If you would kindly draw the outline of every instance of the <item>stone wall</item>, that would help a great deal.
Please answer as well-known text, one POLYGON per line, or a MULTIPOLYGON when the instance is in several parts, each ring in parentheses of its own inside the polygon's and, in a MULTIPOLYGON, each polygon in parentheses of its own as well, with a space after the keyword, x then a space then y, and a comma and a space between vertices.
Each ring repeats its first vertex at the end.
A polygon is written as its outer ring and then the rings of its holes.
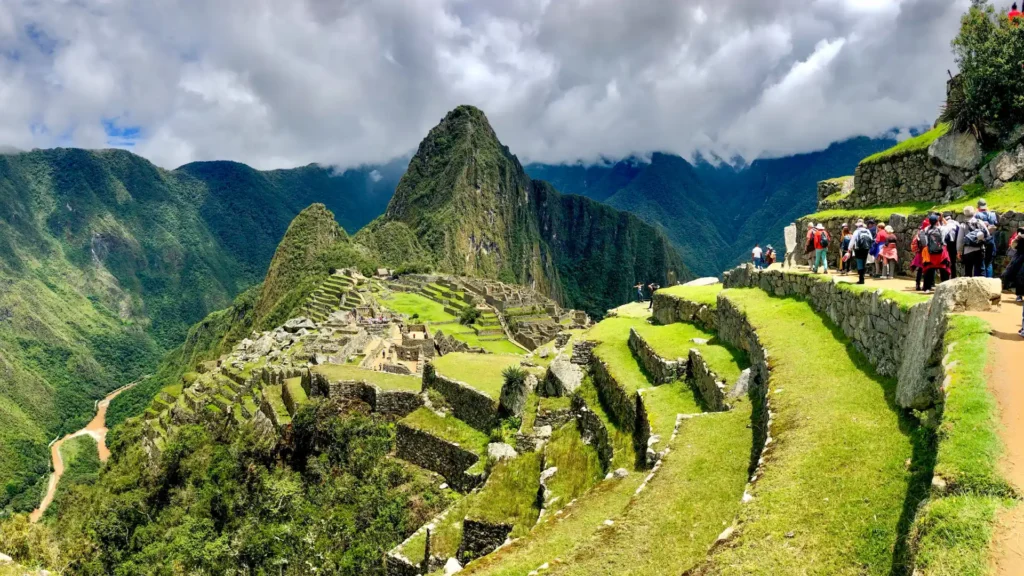
POLYGON ((441 393, 452 408, 454 416, 481 431, 488 432, 494 427, 498 419, 498 403, 486 394, 473 388, 469 385, 437 374, 433 366, 428 364, 424 369, 423 384, 424 389, 434 389, 441 393))
POLYGON ((466 470, 478 462, 480 456, 455 444, 399 422, 396 428, 396 456, 402 459, 442 475, 453 488, 462 492, 467 492, 479 486, 484 480, 483 474, 467 474, 466 470))
POLYGON ((654 320, 659 324, 665 325, 680 322, 692 323, 711 331, 716 330, 716 315, 713 307, 668 294, 659 291, 654 294, 653 313, 654 320))
POLYGON ((671 360, 660 357, 649 344, 635 329, 631 328, 628 340, 629 347, 638 360, 640 364, 651 378, 655 385, 669 383, 685 377, 687 369, 687 359, 681 358, 671 360))
POLYGON ((591 363, 593 350, 598 344, 596 341, 579 341, 574 343, 570 361, 574 364, 582 366, 587 366, 591 363))
POLYGON ((651 435, 650 425, 643 402, 642 395, 638 392, 630 394, 619 384, 609 372, 606 364, 594 355, 591 365, 591 375, 603 405, 611 414, 612 419, 620 426, 628 429, 632 432, 634 446, 638 459, 638 464, 643 464, 646 460, 645 456, 648 446, 648 441, 651 435))
POLYGON ((383 415, 403 417, 409 414, 425 404, 423 399, 418 393, 407 391, 382 390, 372 385, 374 400, 371 404, 374 411, 383 415))
POLYGON ((614 454, 614 450, 608 430, 604 423, 590 408, 579 393, 573 395, 571 402, 572 410, 583 441, 584 443, 594 446, 597 452, 603 471, 608 473, 614 454))
MULTIPOLYGON (((911 243, 922 222, 929 215, 925 214, 913 214, 909 216, 893 214, 882 225, 891 225, 896 233, 899 263, 897 269, 900 274, 909 274, 909 265, 914 257, 911 251, 911 243)), ((1000 222, 997 243, 996 271, 1000 272, 1008 263, 1007 253, 1009 240, 1018 227, 1024 226, 1024 213, 1010 212, 998 213, 1000 222)), ((834 240, 828 250, 830 267, 835 268, 840 254, 842 224, 849 224, 852 230, 857 217, 828 219, 821 222, 832 236, 834 240)), ((967 221, 961 211, 955 214, 947 212, 945 217, 954 217, 960 222, 967 221)), ((809 219, 802 219, 797 222, 799 230, 805 230, 809 219)), ((798 256, 802 254, 802 247, 798 247, 798 256)), ((657 312, 658 304, 656 298, 655 308, 657 312)))
POLYGON ((724 411, 729 409, 726 399, 725 384, 707 364, 697 349, 690 349, 688 364, 689 368, 687 380, 697 391, 709 411, 724 411))
POLYGON ((458 558, 463 562, 485 556, 503 544, 514 527, 509 524, 493 524, 468 518, 463 521, 463 529, 462 538, 458 552, 458 558))
POLYGON ((331 399, 339 399, 360 401, 369 405, 372 411, 377 412, 383 415, 404 417, 424 404, 422 397, 414 391, 382 390, 378 386, 362 381, 349 381, 341 380, 331 381, 323 374, 313 371, 311 375, 311 386, 312 396, 322 396, 331 399))
MULTIPOLYGON (((926 409, 941 401, 941 396, 933 385, 934 375, 938 373, 938 347, 946 326, 946 310, 939 306, 933 311, 932 304, 937 298, 907 308, 882 296, 880 291, 858 291, 812 275, 772 270, 755 272, 751 266, 743 266, 725 274, 725 286, 730 287, 757 287, 774 296, 803 298, 818 312, 829 318, 853 343, 882 376, 899 377, 896 394, 898 404, 905 408, 926 409)), ((959 283, 946 283, 946 290, 954 290, 959 283)))
POLYGON ((846 209, 919 202, 945 203, 955 198, 958 193, 951 190, 967 181, 973 174, 937 164, 926 149, 902 155, 895 155, 878 162, 860 164, 855 171, 854 191, 834 207, 846 209))

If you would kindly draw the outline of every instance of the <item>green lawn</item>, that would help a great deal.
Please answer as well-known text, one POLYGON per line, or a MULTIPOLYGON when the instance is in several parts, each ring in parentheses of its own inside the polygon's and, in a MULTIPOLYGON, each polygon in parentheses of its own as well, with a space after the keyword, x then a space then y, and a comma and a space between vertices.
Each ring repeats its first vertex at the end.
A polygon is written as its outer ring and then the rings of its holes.
POLYGON ((679 297, 688 300, 707 305, 712 308, 716 308, 718 295, 723 289, 722 283, 709 286, 675 286, 661 289, 656 293, 679 297))
POLYGON ((439 438, 458 444, 462 447, 479 455, 486 455, 487 447, 489 440, 488 436, 450 415, 442 417, 425 407, 421 407, 404 418, 401 422, 411 427, 431 434, 439 438))
MULTIPOLYGON (((283 401, 282 396, 282 385, 267 385, 262 388, 263 397, 268 403, 277 415, 279 426, 285 426, 291 422, 291 418, 283 401)), ((220 408, 213 404, 207 404, 205 408, 217 412, 221 412, 220 408)))
POLYGON ((381 304, 389 309, 400 314, 411 316, 418 315, 418 321, 430 323, 450 322, 457 319, 456 317, 444 311, 443 305, 419 294, 404 292, 394 292, 390 298, 380 300, 381 304))
POLYGON ((471 347, 481 348, 492 354, 525 354, 527 351, 505 338, 498 340, 489 340, 481 339, 471 328, 467 331, 463 331, 451 333, 455 338, 471 347))
POLYGON ((925 215, 933 211, 943 213, 950 212, 960 214, 965 206, 975 206, 979 198, 985 198, 989 205, 989 209, 1000 213, 1008 211, 1024 212, 1024 183, 1012 182, 994 190, 985 190, 980 186, 966 186, 970 193, 966 197, 950 203, 938 205, 927 202, 923 202, 855 209, 829 210, 818 212, 804 217, 814 221, 819 221, 842 218, 852 220, 859 218, 873 218, 877 220, 887 220, 892 214, 913 215, 925 215))
POLYGON ((749 425, 750 411, 748 403, 734 411, 703 416, 683 421, 679 434, 661 468, 643 492, 633 499, 623 514, 613 518, 614 523, 585 540, 546 574, 579 576, 601 574, 648 576, 678 576, 705 560, 709 548, 718 536, 733 520, 740 508, 747 476, 752 440, 749 425))
POLYGON ((546 467, 556 467, 558 472, 545 483, 552 494, 553 501, 549 504, 548 513, 552 513, 585 493, 601 480, 603 474, 597 452, 593 446, 583 443, 578 427, 574 422, 570 422, 554 432, 544 449, 546 467))
POLYGON ((504 460, 495 464, 482 490, 471 496, 472 502, 466 514, 467 518, 483 521, 492 524, 509 524, 513 526, 511 537, 516 538, 528 533, 536 521, 540 510, 536 506, 541 468, 541 454, 535 452, 523 454, 513 459, 504 460))
POLYGON ((303 404, 308 403, 308 398, 306 393, 301 384, 301 377, 297 377, 285 380, 284 385, 289 393, 290 396, 296 404, 296 409, 303 404))
POLYGON ((693 324, 680 322, 664 326, 641 325, 636 327, 637 331, 651 346, 659 356, 667 359, 684 358, 688 357, 690 349, 695 348, 699 351, 709 365, 719 376, 731 384, 737 381, 741 372, 749 366, 746 354, 717 340, 716 334, 705 331, 693 324), (695 338, 708 340, 708 344, 697 344, 691 341, 695 338))
POLYGON ((753 491, 754 501, 744 506, 740 515, 741 529, 728 547, 719 548, 712 558, 711 574, 781 574, 888 575, 894 566, 894 551, 908 527, 907 520, 927 490, 927 472, 906 464, 914 458, 914 425, 890 406, 896 383, 876 375, 867 360, 855 352, 840 332, 800 300, 772 298, 758 289, 728 290, 728 297, 750 320, 772 358, 771 396, 774 442, 766 456, 766 466, 753 491))
POLYGON ((864 285, 860 285, 850 282, 836 282, 836 285, 841 289, 853 292, 876 292, 881 291, 883 299, 891 300, 899 304, 901 309, 905 311, 918 304, 928 301, 931 297, 926 295, 886 289, 881 289, 876 286, 872 287, 864 285))
POLYGON ((521 357, 517 356, 490 354, 451 353, 433 360, 433 364, 438 374, 467 384, 496 400, 499 398, 504 379, 502 373, 507 367, 520 365, 521 357))
MULTIPOLYGON (((455 557, 462 539, 462 522, 471 503, 471 497, 466 496, 454 503, 442 521, 435 526, 431 533, 431 549, 432 555, 445 558, 455 557)), ((403 555, 414 563, 419 563, 424 557, 425 553, 426 535, 425 530, 408 541, 400 551, 403 555)))
POLYGON ((652 315, 649 309, 649 303, 633 302, 632 303, 626 304, 612 310, 615 316, 633 318, 646 318, 652 315))
POLYGON ((313 367, 313 371, 323 374, 331 381, 360 381, 374 384, 383 390, 410 391, 417 392, 422 389, 422 381, 420 377, 400 375, 362 369, 352 365, 326 364, 313 367))
POLYGON ((876 163, 892 157, 900 156, 911 153, 927 149, 934 141, 948 132, 950 126, 946 123, 942 123, 934 129, 899 143, 894 147, 872 155, 862 160, 860 164, 865 164, 876 163))
POLYGON ((930 500, 918 514, 915 523, 915 534, 917 542, 916 568, 920 574, 931 576, 988 576, 995 573, 990 570, 990 549, 997 511, 1006 504, 996 497, 971 495, 961 495, 930 500))

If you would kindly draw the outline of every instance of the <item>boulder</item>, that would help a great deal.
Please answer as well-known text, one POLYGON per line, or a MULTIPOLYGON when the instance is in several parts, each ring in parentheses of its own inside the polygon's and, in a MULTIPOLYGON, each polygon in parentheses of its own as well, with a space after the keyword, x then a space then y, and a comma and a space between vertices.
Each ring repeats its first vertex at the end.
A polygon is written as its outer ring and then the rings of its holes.
POLYGON ((786 250, 787 253, 794 253, 797 247, 797 229, 796 224, 792 224, 784 228, 784 234, 786 250))
POLYGON ((12 557, 2 553, 0 553, 0 564, 5 564, 12 563, 13 561, 12 557))
POLYGON ((934 300, 916 305, 910 310, 907 334, 903 348, 902 358, 898 371, 898 380, 896 392, 896 402, 900 407, 919 410, 925 410, 937 404, 941 398, 941 370, 940 363, 943 337, 946 330, 948 316, 944 306, 934 300))
POLYGON ((298 318, 293 318, 285 322, 284 326, 284 330, 292 333, 296 333, 304 329, 308 331, 316 329, 316 324, 309 319, 304 317, 296 317, 298 318))
POLYGON ((709 286, 719 284, 720 280, 716 277, 704 277, 685 283, 684 286, 691 286, 695 287, 700 286, 709 286))
POLYGON ((1003 151, 998 155, 982 169, 980 174, 986 187, 991 188, 999 187, 1005 182, 1024 180, 1024 143, 1009 151, 1003 151))
POLYGON ((459 572, 463 569, 462 565, 454 558, 449 558, 445 564, 443 570, 444 576, 450 576, 459 572))
POLYGON ((961 277, 941 284, 935 290, 933 302, 948 312, 989 311, 1000 306, 1002 286, 999 279, 961 277))
POLYGON ((963 170, 973 171, 978 167, 984 157, 980 143, 971 132, 962 132, 950 131, 936 140, 929 146, 928 155, 934 160, 943 165, 963 170))
POLYGON ((1007 135, 1002 140, 1003 149, 1010 149, 1024 142, 1024 124, 1019 124, 1007 135))
POLYGON ((506 380, 501 389, 499 401, 499 409, 502 414, 515 417, 521 417, 525 409, 527 397, 530 391, 526 377, 520 382, 515 382, 506 380))
POLYGON ((574 364, 561 355, 553 361, 548 369, 547 375, 542 383, 538 385, 538 390, 541 395, 553 397, 567 396, 572 394, 580 385, 584 375, 580 365, 574 364))
POLYGON ((518 454, 514 447, 505 443, 489 443, 487 449, 488 457, 493 461, 498 462, 503 460, 516 458, 518 454))

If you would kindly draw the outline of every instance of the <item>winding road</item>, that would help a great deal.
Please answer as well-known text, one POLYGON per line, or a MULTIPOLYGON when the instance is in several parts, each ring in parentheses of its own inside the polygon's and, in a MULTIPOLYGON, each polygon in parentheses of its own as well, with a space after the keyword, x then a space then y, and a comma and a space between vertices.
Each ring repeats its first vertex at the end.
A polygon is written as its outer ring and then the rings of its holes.
POLYGON ((31 523, 38 522, 53 501, 59 481, 64 472, 64 464, 60 452, 60 448, 66 440, 83 435, 89 435, 96 441, 100 462, 106 462, 111 455, 105 441, 108 430, 105 421, 106 413, 110 402, 121 393, 135 386, 139 382, 137 381, 115 390, 98 402, 95 416, 85 427, 53 442, 50 447, 53 471, 50 477, 46 493, 38 508, 31 513, 30 518, 31 523))

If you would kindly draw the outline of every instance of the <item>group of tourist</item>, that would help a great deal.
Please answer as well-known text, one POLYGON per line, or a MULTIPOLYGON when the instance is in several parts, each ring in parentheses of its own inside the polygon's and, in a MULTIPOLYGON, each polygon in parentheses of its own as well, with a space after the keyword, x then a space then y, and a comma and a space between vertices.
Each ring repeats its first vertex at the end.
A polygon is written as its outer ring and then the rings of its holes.
POLYGON ((768 269, 777 259, 777 255, 775 249, 769 244, 763 250, 759 244, 756 244, 752 252, 752 261, 755 268, 759 270, 768 269))
POLYGON ((649 301, 649 309, 653 310, 653 294, 662 287, 658 284, 653 282, 646 285, 646 286, 642 283, 638 283, 633 287, 637 289, 638 298, 638 302, 643 303, 645 299, 644 289, 646 288, 650 296, 649 301))

